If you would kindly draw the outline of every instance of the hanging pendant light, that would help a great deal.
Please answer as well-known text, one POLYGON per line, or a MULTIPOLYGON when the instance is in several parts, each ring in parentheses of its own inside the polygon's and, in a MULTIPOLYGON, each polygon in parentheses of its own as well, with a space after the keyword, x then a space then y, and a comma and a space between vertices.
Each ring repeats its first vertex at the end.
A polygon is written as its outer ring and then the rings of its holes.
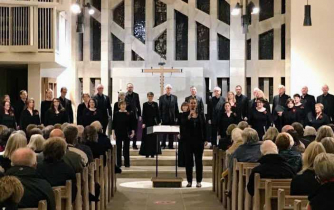
POLYGON ((307 26, 312 26, 311 15, 311 5, 308 4, 308 0, 307 2, 307 5, 305 5, 305 11, 304 24, 302 25, 307 26))

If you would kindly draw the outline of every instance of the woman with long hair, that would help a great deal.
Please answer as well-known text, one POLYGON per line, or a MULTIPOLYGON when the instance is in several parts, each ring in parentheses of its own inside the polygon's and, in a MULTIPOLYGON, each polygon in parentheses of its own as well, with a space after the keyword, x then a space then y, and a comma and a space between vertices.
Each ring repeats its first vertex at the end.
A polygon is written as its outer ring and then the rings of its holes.
POLYGON ((51 89, 47 89, 45 92, 45 100, 41 102, 41 108, 40 112, 41 118, 41 123, 45 125, 45 115, 48 110, 51 106, 52 101, 53 97, 53 91, 51 89))
POLYGON ((27 126, 30 124, 40 125, 41 124, 38 110, 35 109, 35 101, 33 98, 29 98, 26 102, 26 107, 23 111, 21 115, 20 125, 20 129, 24 130, 25 131, 27 126))
POLYGON ((52 101, 51 106, 48 110, 45 115, 45 126, 58 124, 62 124, 66 122, 68 122, 68 117, 66 116, 66 112, 65 110, 60 103, 59 99, 58 98, 54 98, 52 101))
POLYGON ((83 111, 82 122, 84 127, 85 127, 89 125, 95 121, 97 121, 101 122, 102 118, 101 116, 101 112, 96 108, 96 101, 93 99, 89 99, 88 104, 88 108, 83 111))
POLYGON ((231 108, 231 109, 235 114, 237 110, 237 103, 234 92, 230 91, 227 93, 226 102, 228 102, 230 104, 231 108))
POLYGON ((5 100, 2 104, 0 115, 0 124, 3 125, 7 126, 8 128, 17 129, 17 126, 14 112, 11 106, 10 102, 6 101, 5 100))

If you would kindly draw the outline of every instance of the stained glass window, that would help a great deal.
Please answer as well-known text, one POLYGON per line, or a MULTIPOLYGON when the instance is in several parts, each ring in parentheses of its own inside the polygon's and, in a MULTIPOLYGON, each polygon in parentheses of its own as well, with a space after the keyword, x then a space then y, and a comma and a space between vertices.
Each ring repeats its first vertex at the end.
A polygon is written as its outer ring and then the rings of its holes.
POLYGON ((114 9, 113 14, 113 19, 115 23, 116 23, 123 28, 124 28, 124 1, 122 2, 114 9))
POLYGON ((144 61, 144 59, 137 54, 137 53, 132 50, 132 61, 144 61))
POLYGON ((247 60, 251 60, 251 39, 248 39, 246 45, 247 60))
POLYGON ((113 61, 124 61, 124 43, 114 35, 112 33, 112 47, 113 45, 112 50, 113 50, 112 55, 113 61))
POLYGON ((286 50, 285 48, 286 40, 285 36, 286 30, 285 24, 284 23, 281 27, 281 59, 284 60, 285 60, 286 53, 285 49, 286 50))
POLYGON ((230 4, 225 0, 218 0, 218 19, 223 22, 229 25, 230 25, 230 4))
POLYGON ((274 0, 260 0, 259 5, 260 5, 260 9, 259 20, 262 21, 273 17, 274 15, 274 0))
POLYGON ((274 31, 273 29, 271 30, 259 35, 259 59, 262 60, 273 60, 274 44, 274 31))
POLYGON ((90 17, 90 23, 91 31, 90 29, 91 35, 91 60, 94 61, 100 61, 101 59, 101 24, 96 20, 92 17, 90 17))
POLYGON ((133 30, 134 36, 138 39, 143 43, 145 43, 145 0, 134 0, 134 26, 133 30))
POLYGON ((197 27, 197 60, 209 60, 210 58, 210 33, 209 28, 208 28, 203 25, 199 23, 196 23, 197 27))
POLYGON ((162 57, 165 59, 166 59, 167 47, 167 30, 166 30, 155 40, 154 44, 155 48, 154 47, 155 52, 156 52, 162 57))
POLYGON ((230 40, 227 38, 219 34, 218 35, 218 59, 221 60, 230 60, 230 40))
POLYGON ((155 24, 154 26, 160 25, 160 24, 165 22, 167 19, 167 5, 164 3, 158 0, 155 0, 155 24))
POLYGON ((210 0, 197 0, 197 8, 202 11, 208 14, 210 14, 210 0))
POLYGON ((176 36, 175 40, 176 40, 175 44, 176 54, 176 60, 187 60, 188 58, 188 17, 177 11, 175 11, 176 21, 176 36))

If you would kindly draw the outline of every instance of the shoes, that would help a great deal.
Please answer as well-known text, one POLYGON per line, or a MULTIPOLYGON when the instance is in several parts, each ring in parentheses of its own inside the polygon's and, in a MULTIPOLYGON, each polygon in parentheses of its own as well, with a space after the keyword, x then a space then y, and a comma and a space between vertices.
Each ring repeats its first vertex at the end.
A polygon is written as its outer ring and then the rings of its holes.
POLYGON ((213 145, 212 146, 211 144, 210 149, 213 149, 213 145))
POLYGON ((189 183, 185 186, 189 188, 190 187, 192 187, 192 183, 188 182, 189 183))
POLYGON ((147 156, 146 154, 146 158, 149 158, 148 154, 147 156))
POLYGON ((151 154, 151 158, 154 158, 156 156, 152 155, 151 154))
POLYGON ((201 183, 197 183, 196 186, 197 188, 201 188, 202 187, 201 183))
POLYGON ((117 174, 121 174, 122 173, 122 169, 120 167, 116 166, 115 167, 115 173, 117 174))
POLYGON ((126 168, 129 168, 131 166, 129 165, 125 165, 126 168))
POLYGON ((135 144, 133 147, 134 150, 138 150, 138 148, 135 144))

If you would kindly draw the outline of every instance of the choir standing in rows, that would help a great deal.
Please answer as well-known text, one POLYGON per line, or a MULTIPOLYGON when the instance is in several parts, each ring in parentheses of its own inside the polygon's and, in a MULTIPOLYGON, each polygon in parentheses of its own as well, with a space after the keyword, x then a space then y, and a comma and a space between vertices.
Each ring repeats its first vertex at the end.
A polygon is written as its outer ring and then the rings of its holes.
POLYGON ((89 99, 88 103, 88 107, 85 109, 84 109, 82 117, 82 123, 84 127, 85 127, 96 121, 102 122, 102 118, 100 110, 96 108, 96 101, 93 99, 89 99))
POLYGON ((53 97, 53 91, 51 89, 47 89, 45 95, 45 100, 41 102, 41 106, 40 113, 41 123, 45 125, 45 115, 48 110, 51 106, 52 101, 53 97))
POLYGON ((40 125, 41 124, 38 110, 35 109, 35 103, 34 99, 30 98, 31 99, 27 99, 26 103, 26 107, 23 111, 21 115, 20 124, 20 128, 25 131, 26 131, 27 126, 30 124, 40 125))
POLYGON ((28 96, 28 94, 26 90, 21 90, 19 96, 20 94, 20 98, 16 104, 16 106, 14 108, 15 114, 14 112, 15 116, 16 122, 19 123, 21 118, 21 114, 24 109, 26 105, 26 101, 28 96))
POLYGON ((88 104, 90 99, 90 95, 88 93, 84 93, 82 96, 82 98, 83 102, 78 105, 77 112, 77 124, 79 125, 83 125, 83 114, 85 109, 87 109, 89 104, 88 104))
POLYGON ((6 101, 4 101, 1 108, 0 119, 0 124, 16 130, 17 127, 15 115, 13 109, 11 109, 11 107, 10 102, 6 101))
POLYGON ((99 109, 101 113, 102 118, 101 119, 101 123, 103 127, 103 131, 105 135, 106 134, 108 123, 109 125, 109 120, 111 121, 112 114, 112 110, 110 100, 108 95, 103 94, 104 87, 101 84, 97 86, 97 94, 93 97, 95 100, 97 104, 97 109, 99 109))
POLYGON ((54 98, 52 101, 51 106, 47 111, 45 114, 45 122, 44 126, 59 124, 64 124, 62 123, 68 122, 68 117, 66 114, 66 112, 62 105, 61 106, 60 101, 58 98, 54 98))

